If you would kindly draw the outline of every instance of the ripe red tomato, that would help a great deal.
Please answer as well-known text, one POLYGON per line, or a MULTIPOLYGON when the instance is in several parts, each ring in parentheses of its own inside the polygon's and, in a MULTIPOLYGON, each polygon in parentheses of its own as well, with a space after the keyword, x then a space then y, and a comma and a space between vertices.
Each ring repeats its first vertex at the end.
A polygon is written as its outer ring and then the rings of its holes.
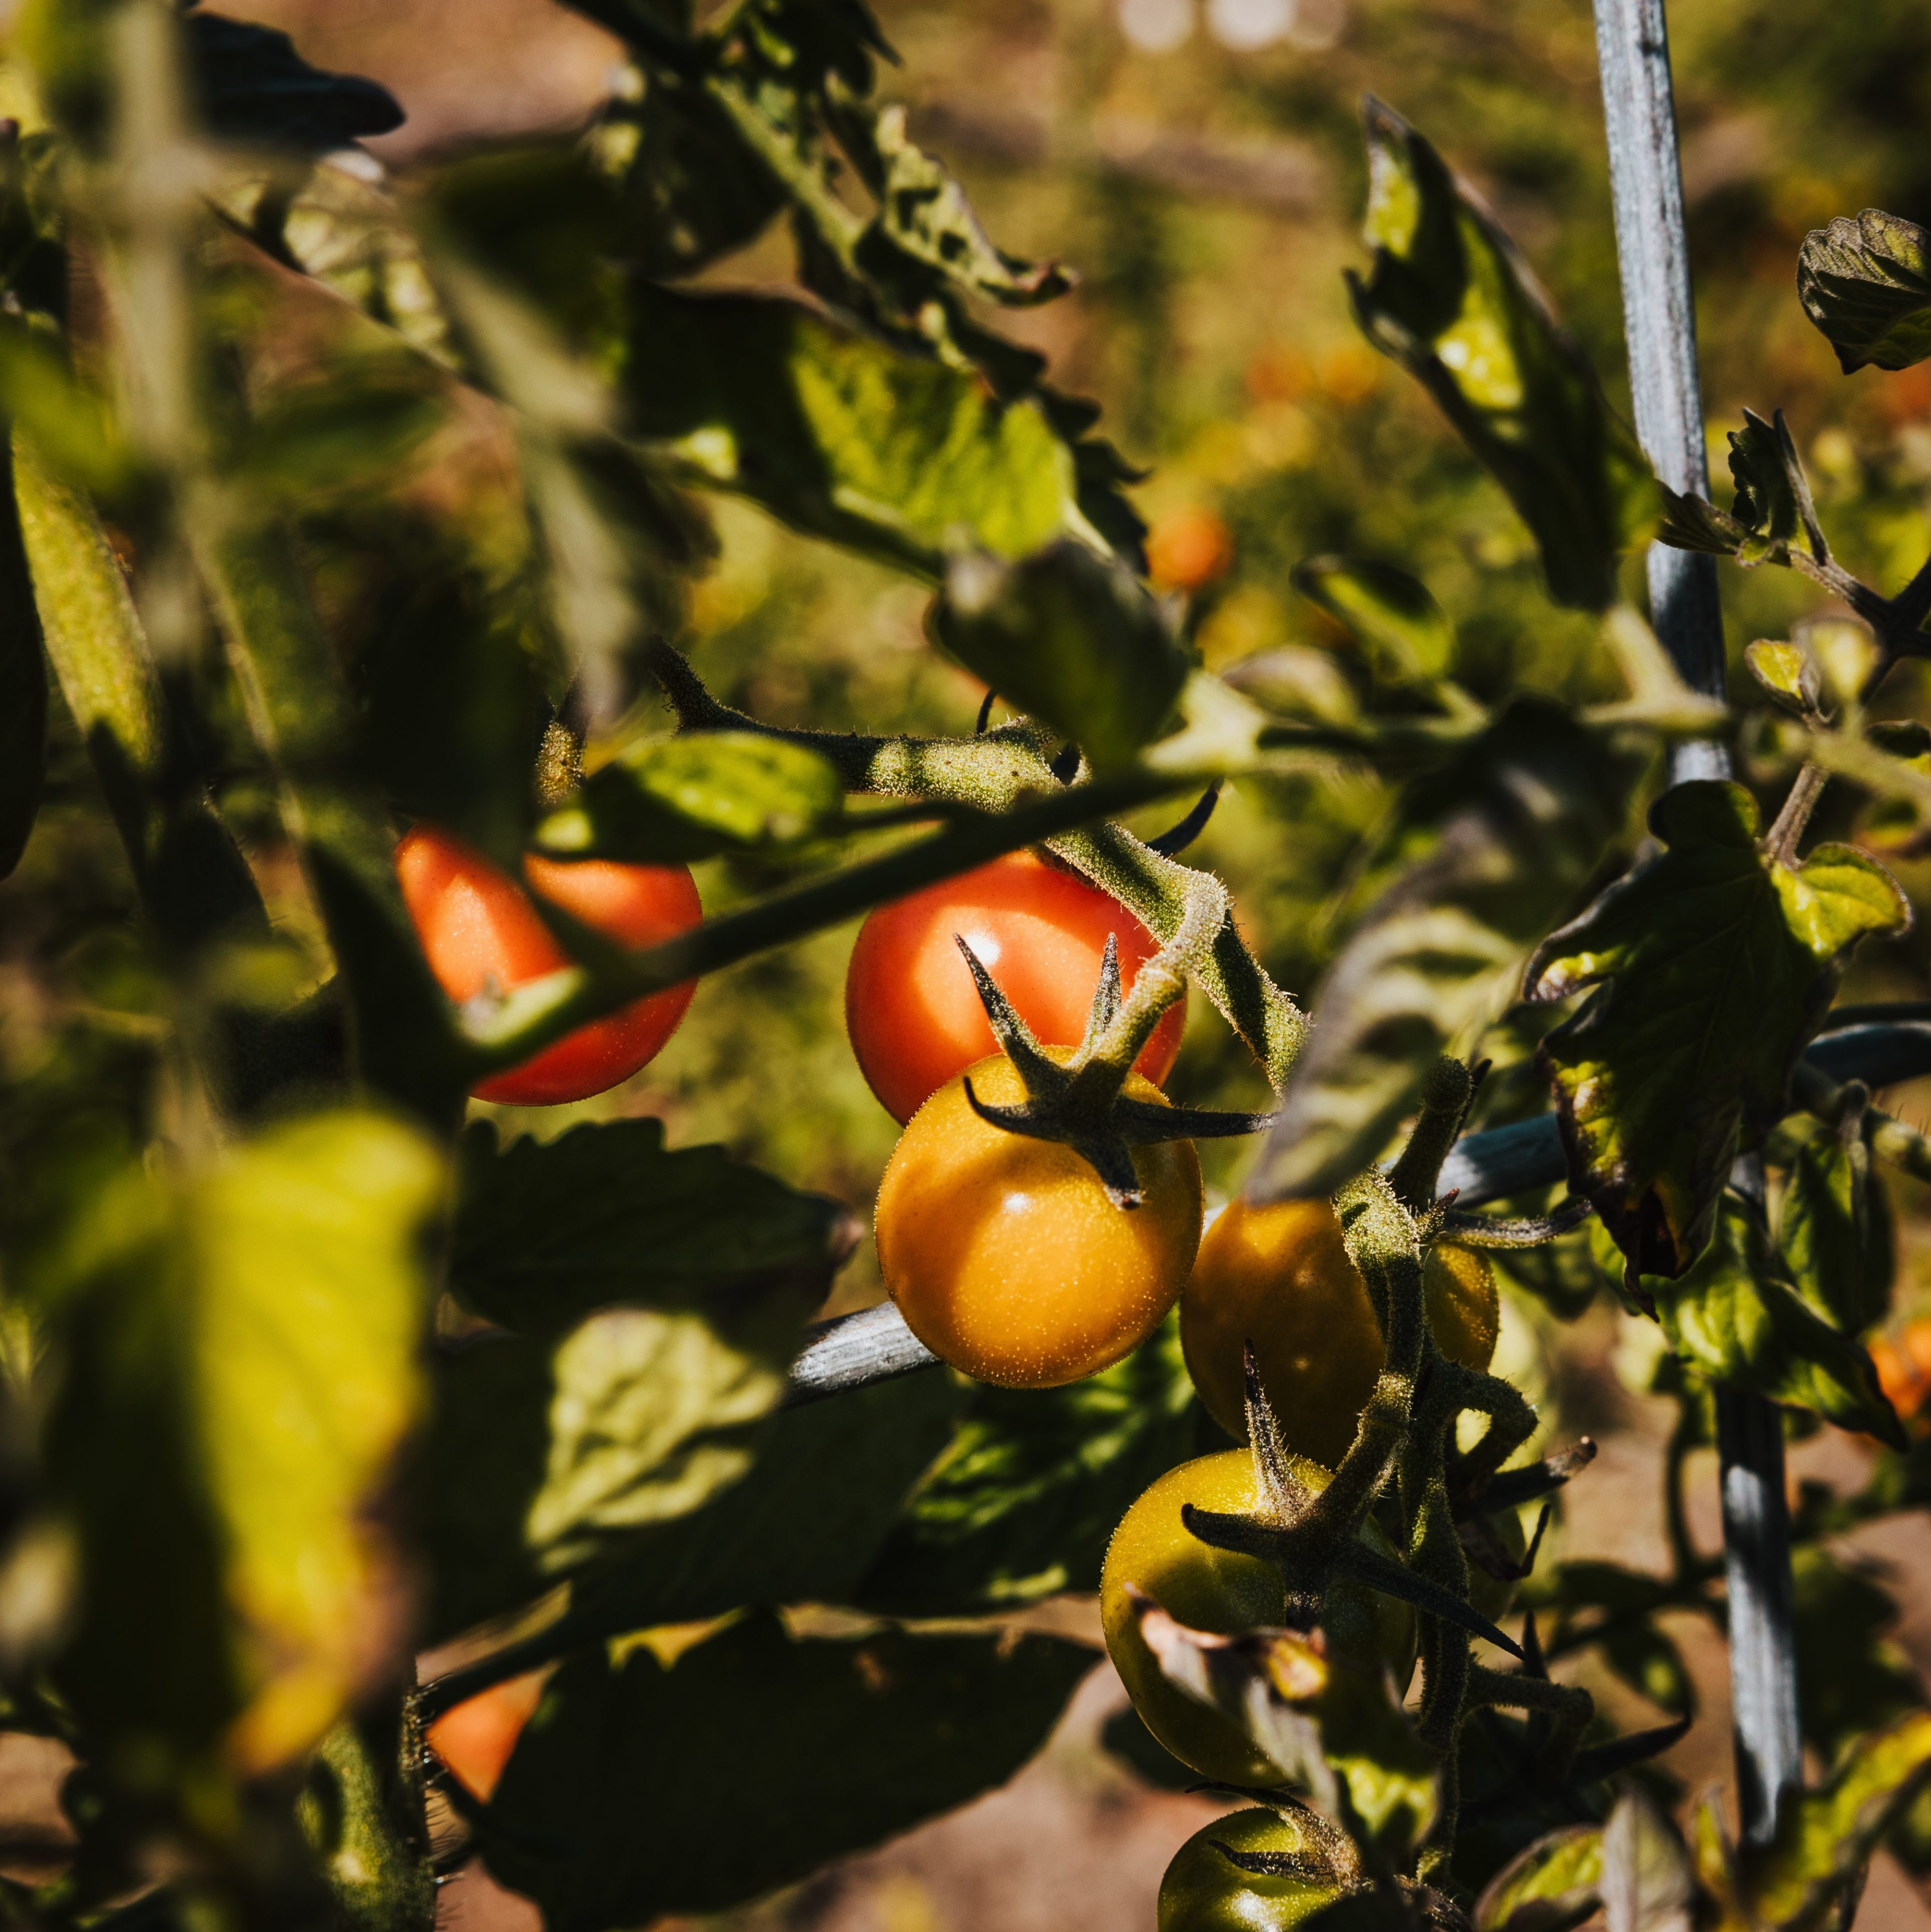
MULTIPOLYGON (((853 950, 846 986, 846 1019, 853 1052, 875 1096, 902 1124, 945 1082, 998 1049, 955 935, 966 939, 1042 1044, 1070 1047, 1082 1040, 1108 934, 1115 936, 1123 983, 1128 986, 1159 944, 1133 913, 1098 887, 1029 852, 1020 852, 875 910, 864 922, 853 950)), ((1171 1073, 1186 1022, 1184 1000, 1165 1014, 1136 1063, 1136 1071, 1157 1086, 1171 1073)))
POLYGON ((453 1707, 425 1728, 424 1740, 451 1774, 475 1797, 486 1803, 490 1799, 522 1732, 539 1704, 550 1672, 548 1666, 500 1683, 453 1707))
MULTIPOLYGON (((444 831, 419 824, 400 842, 397 860, 404 898, 431 969, 451 999, 462 1003, 491 988, 504 992, 568 966, 569 959, 539 918, 523 890, 493 863, 444 831)), ((649 996, 565 1036, 519 1066, 483 1080, 472 1091, 481 1099, 520 1106, 558 1105, 599 1093, 625 1079, 660 1052, 682 1018, 695 988, 689 982, 649 996)), ((584 924, 634 950, 661 942, 699 923, 703 910, 688 869, 592 860, 563 862, 531 855, 523 862, 529 887, 584 924)))

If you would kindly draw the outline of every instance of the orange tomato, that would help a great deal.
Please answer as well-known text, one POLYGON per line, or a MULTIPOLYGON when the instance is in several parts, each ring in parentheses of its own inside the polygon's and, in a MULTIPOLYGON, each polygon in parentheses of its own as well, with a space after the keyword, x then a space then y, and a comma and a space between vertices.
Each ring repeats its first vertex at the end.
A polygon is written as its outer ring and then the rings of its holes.
MULTIPOLYGON (((430 966, 448 997, 460 1004, 488 990, 506 991, 568 966, 568 957, 543 923, 523 889, 488 860, 443 830, 419 824, 400 842, 397 861, 403 896, 430 966)), ((478 1098, 515 1105, 547 1106, 583 1099, 624 1081, 660 1052, 682 1020, 695 988, 689 982, 651 995, 564 1036, 517 1066, 483 1080, 473 1090, 478 1098)), ((596 861, 560 862, 532 855, 523 861, 528 888, 585 925, 633 950, 660 943, 699 923, 703 910, 688 869, 596 861)))
POLYGON ((1881 1388, 1900 1418, 1916 1432, 1922 1432, 1931 1422, 1924 1412, 1931 1403, 1931 1318, 1919 1318, 1893 1334, 1873 1337, 1869 1346, 1881 1388))
MULTIPOLYGON (((1141 966, 1159 950, 1158 941, 1134 914, 1111 896, 1070 872, 1022 851, 874 910, 865 922, 853 950, 846 985, 846 1022, 854 1054, 873 1093, 901 1124, 953 1076, 997 1050, 997 1044, 955 937, 966 939, 1042 1043, 1071 1047, 1082 1040, 1108 934, 1115 936, 1123 982, 1129 986, 1141 966)), ((1135 1070, 1156 1086, 1168 1076, 1186 1023, 1184 1000, 1168 1010, 1138 1058, 1135 1070)))
POLYGON ((452 1708, 426 1727, 424 1740, 451 1775, 478 1800, 487 1803, 492 1797, 522 1731, 538 1706, 550 1672, 547 1667, 505 1681, 452 1708))
POLYGON ((1226 574, 1235 560, 1233 536, 1225 520, 1212 512, 1198 506, 1188 506, 1170 512, 1156 522, 1146 541, 1149 578, 1158 588, 1196 591, 1226 574))
MULTIPOLYGON (((1203 1201, 1199 1165, 1191 1142, 1168 1142, 1135 1148, 1132 1157, 1145 1199, 1132 1211, 1114 1206, 1093 1167, 1066 1144, 1013 1134, 981 1119, 965 1099, 964 1075, 952 1080, 920 1108, 901 1138, 881 1181, 876 1212, 878 1259, 888 1288, 913 1333, 943 1360, 980 1380, 1013 1387, 1056 1387, 1097 1372, 1125 1357, 1156 1328, 1178 1296, 1199 1242, 1203 1201)), ((976 1096, 985 1104, 1014 1105, 1025 1094, 1013 1063, 998 1053, 968 1070, 976 1096)), ((1125 1090, 1130 1097, 1164 1106, 1157 1089, 1130 1075, 1125 1090)))

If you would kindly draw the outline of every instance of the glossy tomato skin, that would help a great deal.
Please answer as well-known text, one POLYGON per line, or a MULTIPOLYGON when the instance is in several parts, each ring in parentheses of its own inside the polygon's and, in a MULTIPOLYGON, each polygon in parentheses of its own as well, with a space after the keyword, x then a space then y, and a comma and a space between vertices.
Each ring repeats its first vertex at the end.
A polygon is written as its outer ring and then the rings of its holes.
POLYGON ((424 1739, 451 1775, 478 1800, 490 1801, 524 1728, 538 1707, 550 1672, 547 1667, 498 1684, 451 1708, 426 1727, 424 1739))
MULTIPOLYGON (((1225 1634, 1284 1622, 1285 1588, 1279 1572, 1261 1559, 1214 1548, 1192 1534, 1181 1517, 1183 1504, 1222 1514, 1249 1513, 1255 1505, 1252 1451, 1242 1448, 1200 1458, 1168 1472, 1142 1493, 1122 1520, 1110 1542, 1102 1570, 1100 1611, 1109 1653, 1144 1724, 1170 1753, 1210 1779, 1234 1785, 1272 1784, 1279 1774, 1232 1720, 1190 1696, 1167 1679, 1140 1635, 1128 1585, 1147 1593, 1183 1624, 1225 1634)), ((1414 1666, 1417 1639, 1414 1613, 1407 1604, 1343 1579, 1330 1589, 1322 1625, 1333 1655, 1378 1673, 1385 1665, 1404 1690, 1414 1666)), ((1318 1491, 1330 1480, 1328 1470, 1297 1457, 1295 1471, 1309 1488, 1318 1491)), ((1362 1532, 1363 1539, 1384 1558, 1394 1554, 1372 1521, 1362 1532)))
POLYGON ((1222 1854, 1215 1840, 1243 1853, 1301 1853, 1314 1861, 1318 1850, 1293 1818, 1257 1808, 1217 1819, 1187 1840, 1171 1862, 1162 1880, 1158 1903, 1157 1932, 1291 1932, 1341 1894, 1333 1882, 1312 1874, 1267 1876, 1243 1871, 1222 1854))
MULTIPOLYGON (((1237 1198, 1207 1228, 1182 1304, 1182 1341, 1189 1370, 1209 1413, 1237 1439, 1245 1440, 1243 1343, 1252 1339, 1264 1384, 1289 1448, 1331 1468, 1345 1453, 1384 1360, 1382 1336, 1365 1282, 1346 1252, 1339 1219, 1325 1201, 1297 1201, 1255 1207, 1237 1198)), ((1470 1367, 1485 1370, 1492 1358, 1498 1334, 1500 1300, 1488 1258, 1472 1250, 1440 1244, 1430 1250, 1424 1280, 1430 1322, 1444 1354, 1470 1367)))
MULTIPOLYGON (((1042 1043, 1072 1047, 1082 1040, 1108 934, 1116 936, 1123 983, 1128 986, 1159 944, 1129 908, 1072 872, 1021 851, 876 910, 866 920, 854 944, 846 982, 846 1024, 855 1054, 873 1093, 901 1124, 947 1081, 996 1050, 996 1042, 955 935, 964 937, 1042 1043)), ((1184 1000, 1168 1010, 1141 1054, 1135 1070, 1157 1086, 1171 1073, 1185 1024, 1184 1000)))
MULTIPOLYGON (((980 1120, 964 1097, 967 1077, 982 1102, 1011 1106, 1025 1097, 1018 1072, 1003 1054, 994 1054, 949 1082, 921 1107, 901 1137, 880 1185, 876 1220, 879 1259, 887 1287, 913 1332, 944 1360, 979 1380, 1014 1387, 1050 1388, 1079 1379, 1117 1362, 1152 1333, 1177 1298, 1198 1246, 1202 1210, 1201 1171, 1192 1143, 1181 1141, 1141 1148, 1133 1156, 1146 1199, 1132 1211, 1114 1207, 1092 1167, 1066 1145, 1015 1135, 980 1120)), ((1164 1106, 1156 1088, 1129 1076, 1128 1095, 1164 1106)))
MULTIPOLYGON (((446 994, 460 1004, 492 987, 507 990, 568 966, 570 961, 539 919, 524 889, 485 857, 439 828, 418 824, 400 843, 397 862, 404 898, 430 965, 446 994)), ((625 1080, 659 1052, 679 1024, 695 988, 688 982, 652 995, 573 1032, 516 1067, 484 1080, 473 1090, 478 1098, 513 1105, 548 1106, 583 1099, 625 1080)), ((532 855, 523 862, 528 887, 588 926, 633 950, 664 941, 699 923, 703 908, 687 868, 636 866, 595 860, 563 862, 532 855)))

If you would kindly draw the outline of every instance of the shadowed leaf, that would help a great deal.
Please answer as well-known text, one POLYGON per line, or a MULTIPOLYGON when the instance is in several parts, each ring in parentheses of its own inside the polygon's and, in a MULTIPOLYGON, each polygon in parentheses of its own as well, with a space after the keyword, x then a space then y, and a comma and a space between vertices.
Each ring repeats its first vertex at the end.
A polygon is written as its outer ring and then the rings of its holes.
POLYGON ((1931 236, 1918 224, 1870 208, 1855 218, 1840 218, 1807 236, 1798 257, 1798 294, 1806 313, 1834 349, 1846 374, 1870 364, 1886 370, 1903 370, 1931 355, 1931 236))
POLYGON ((1603 1832, 1599 1826, 1578 1826, 1549 1834, 1523 1851, 1492 1879, 1477 1902, 1473 1918, 1474 1932, 1565 1932, 1580 1924, 1598 1908, 1603 1832))

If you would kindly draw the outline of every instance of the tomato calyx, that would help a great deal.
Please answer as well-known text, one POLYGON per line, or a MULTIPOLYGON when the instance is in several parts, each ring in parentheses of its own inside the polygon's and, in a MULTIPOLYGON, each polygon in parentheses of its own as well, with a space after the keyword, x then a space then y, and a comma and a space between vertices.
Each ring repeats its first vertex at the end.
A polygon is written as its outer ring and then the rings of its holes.
POLYGON ((1131 1155, 1132 1148, 1174 1141, 1242 1136, 1266 1130, 1274 1116, 1156 1105, 1129 1096, 1123 1090, 1126 1076, 1163 1013, 1184 993, 1185 981, 1165 949, 1142 968, 1130 995, 1123 994, 1115 940, 1109 934, 1084 1041, 1064 1066, 1047 1054, 964 935, 955 935, 997 1043, 1020 1075, 1027 1097, 1017 1106, 981 1101, 968 1077, 963 1088, 967 1103, 980 1119, 1009 1133, 1068 1144, 1093 1168, 1114 1206, 1128 1212, 1141 1206, 1144 1192, 1131 1155))

